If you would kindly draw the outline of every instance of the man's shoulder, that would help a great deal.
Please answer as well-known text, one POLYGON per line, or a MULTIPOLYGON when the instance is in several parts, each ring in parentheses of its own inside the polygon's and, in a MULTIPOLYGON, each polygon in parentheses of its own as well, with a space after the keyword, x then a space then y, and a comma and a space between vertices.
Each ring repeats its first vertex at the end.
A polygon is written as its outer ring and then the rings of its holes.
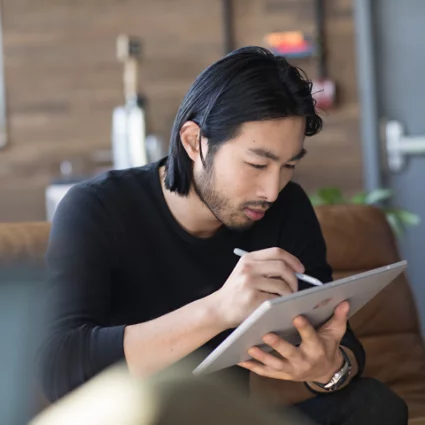
POLYGON ((292 207, 296 208, 298 207, 311 208, 311 204, 309 198, 307 194, 301 186, 301 185, 295 182, 290 181, 280 193, 276 203, 280 205, 285 208, 292 207))
POLYGON ((142 167, 138 167, 120 170, 109 170, 101 173, 91 178, 75 184, 72 188, 73 192, 78 192, 87 196, 92 196, 95 194, 100 197, 113 195, 120 196, 135 191, 140 194, 146 189, 151 188, 155 174, 155 168, 156 164, 152 163, 142 167))
POLYGON ((103 188, 111 188, 119 186, 124 186, 134 184, 135 182, 143 184, 146 180, 146 184, 153 179, 156 164, 152 163, 141 167, 137 167, 120 170, 109 170, 82 182, 78 183, 77 186, 84 187, 96 190, 100 190, 103 188))
POLYGON ((156 195, 155 194, 156 187, 155 178, 160 179, 156 173, 155 164, 148 164, 147 166, 131 168, 123 170, 109 170, 91 178, 75 184, 70 189, 63 199, 58 207, 58 210, 74 209, 78 209, 83 213, 100 215, 102 210, 104 213, 118 215, 141 208, 141 204, 145 206, 151 204, 156 195))

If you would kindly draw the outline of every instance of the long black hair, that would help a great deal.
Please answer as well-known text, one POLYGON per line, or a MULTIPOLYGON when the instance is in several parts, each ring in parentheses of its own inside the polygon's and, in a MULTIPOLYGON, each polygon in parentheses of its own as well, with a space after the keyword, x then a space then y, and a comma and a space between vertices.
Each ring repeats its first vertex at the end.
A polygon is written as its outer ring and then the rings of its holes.
POLYGON ((203 71, 196 79, 185 96, 178 110, 171 133, 170 146, 166 164, 165 185, 167 189, 184 196, 189 194, 193 176, 192 162, 180 141, 180 131, 185 122, 193 120, 200 128, 199 144, 202 136, 207 139, 208 147, 207 156, 214 155, 222 144, 237 136, 240 127, 244 122, 260 121, 293 116, 306 117, 305 136, 316 135, 322 129, 322 120, 315 112, 315 102, 311 94, 312 85, 302 70, 289 64, 284 57, 276 56, 264 47, 250 46, 235 50, 203 71))

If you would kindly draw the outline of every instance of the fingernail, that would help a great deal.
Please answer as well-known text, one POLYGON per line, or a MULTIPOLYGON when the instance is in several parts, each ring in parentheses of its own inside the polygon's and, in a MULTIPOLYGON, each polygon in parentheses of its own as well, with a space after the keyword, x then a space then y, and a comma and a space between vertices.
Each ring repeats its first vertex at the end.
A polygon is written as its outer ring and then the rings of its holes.
POLYGON ((277 341, 277 337, 274 335, 268 334, 270 335, 266 335, 263 337, 263 341, 268 344, 271 344, 276 342, 277 341))
POLYGON ((304 317, 300 316, 299 316, 295 318, 293 322, 295 326, 301 327, 305 325, 305 321, 304 317))
POLYGON ((348 302, 346 301, 345 301, 341 303, 343 311, 346 313, 348 313, 350 308, 350 306, 348 302))

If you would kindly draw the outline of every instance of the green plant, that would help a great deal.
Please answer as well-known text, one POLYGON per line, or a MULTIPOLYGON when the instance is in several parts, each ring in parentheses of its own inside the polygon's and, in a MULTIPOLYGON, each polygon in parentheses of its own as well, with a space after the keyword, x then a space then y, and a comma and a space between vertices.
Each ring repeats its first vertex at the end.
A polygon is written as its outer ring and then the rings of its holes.
POLYGON ((369 192, 363 192, 356 194, 350 198, 346 199, 339 188, 335 187, 329 187, 318 190, 316 193, 309 195, 310 200, 314 206, 323 205, 348 204, 357 204, 376 205, 384 211, 387 219, 394 232, 398 237, 401 236, 407 225, 408 226, 417 226, 420 222, 420 216, 401 208, 389 207, 381 203, 388 200, 394 195, 391 189, 380 189, 369 192))

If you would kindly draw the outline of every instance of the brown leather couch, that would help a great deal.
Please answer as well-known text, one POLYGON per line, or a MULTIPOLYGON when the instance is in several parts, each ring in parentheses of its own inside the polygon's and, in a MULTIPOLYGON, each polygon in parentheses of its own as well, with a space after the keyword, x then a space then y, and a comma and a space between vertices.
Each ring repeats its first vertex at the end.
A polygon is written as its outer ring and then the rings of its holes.
MULTIPOLYGON (((419 326, 416 308, 406 277, 402 275, 351 319, 352 326, 364 345, 367 355, 367 365, 364 375, 376 378, 384 382, 405 399, 409 407, 410 417, 409 424, 425 424, 425 349, 419 326)), ((336 206, 317 207, 316 211, 328 246, 328 259, 334 270, 334 277, 339 277, 364 271, 398 261, 399 257, 394 237, 381 211, 373 207, 336 205, 336 206)), ((0 223, 0 265, 25 262, 34 265, 42 263, 50 229, 49 223, 0 223)), ((252 394, 272 404, 286 402, 292 403, 311 396, 303 385, 263 378, 253 375, 251 379, 252 394)))

